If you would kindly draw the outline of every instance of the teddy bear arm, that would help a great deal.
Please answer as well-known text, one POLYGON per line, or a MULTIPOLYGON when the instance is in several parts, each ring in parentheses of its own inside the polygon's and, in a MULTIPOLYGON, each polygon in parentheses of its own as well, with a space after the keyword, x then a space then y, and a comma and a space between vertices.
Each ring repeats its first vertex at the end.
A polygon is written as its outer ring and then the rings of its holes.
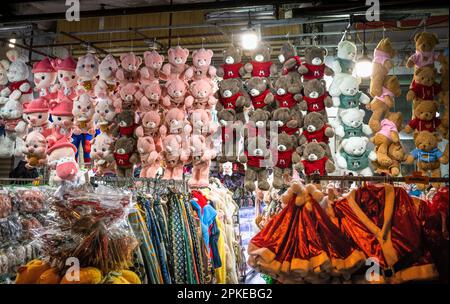
POLYGON ((331 97, 330 96, 326 96, 328 97, 325 97, 324 101, 325 107, 329 108, 333 106, 333 101, 331 97))
POLYGON ((327 162, 326 160, 325 169, 327 173, 331 173, 335 171, 336 168, 335 167, 334 163, 330 160, 328 158, 327 162))
POLYGON ((23 93, 19 90, 14 90, 9 96, 9 98, 15 100, 19 100, 22 94, 23 93))
POLYGON ((392 139, 392 142, 396 143, 400 142, 399 133, 394 131, 390 131, 390 135, 392 139))
POLYGON ((413 155, 412 156, 411 154, 407 156, 405 162, 408 164, 413 164, 415 159, 413 155))
POLYGON ((299 66, 298 70, 297 68, 298 73, 302 74, 306 74, 308 72, 308 68, 304 65, 300 65, 302 66, 299 66))
POLYGON ((239 74, 241 77, 245 76, 246 72, 245 68, 243 65, 239 70, 239 74))
POLYGON ((345 136, 345 132, 343 126, 340 125, 336 127, 335 130, 335 134, 340 137, 341 137, 341 138, 345 136))
POLYGON ((239 155, 238 159, 240 163, 247 163, 248 159, 249 158, 245 155, 244 151, 241 150, 239 155))
POLYGON ((268 93, 264 100, 264 103, 267 105, 272 104, 274 100, 274 95, 272 93, 268 93))
POLYGON ((368 157, 371 161, 375 161, 377 160, 377 156, 375 152, 373 151, 371 151, 368 156, 368 157))
POLYGON ((0 94, 2 97, 6 97, 11 94, 11 90, 7 87, 3 89, 0 94))
POLYGON ((331 66, 331 68, 334 72, 335 73, 341 73, 342 71, 342 69, 338 61, 337 60, 333 61, 333 62, 331 66))
POLYGON ((165 96, 162 98, 162 102, 163 106, 168 107, 170 107, 171 103, 170 101, 170 97, 169 96, 165 96))
POLYGON ((389 107, 387 108, 392 108, 394 105, 394 99, 390 96, 386 96, 385 99, 385 104, 389 107))
POLYGON ((246 63, 244 66, 244 68, 247 73, 251 73, 253 70, 253 65, 250 63, 246 63))
POLYGON ((184 101, 184 103, 187 108, 191 108, 193 104, 194 100, 194 97, 190 95, 186 97, 184 101))
POLYGON ((216 73, 217 76, 219 77, 223 77, 224 75, 224 69, 222 67, 218 67, 216 73))
POLYGON ((211 107, 212 106, 216 105, 218 100, 212 95, 208 98, 208 103, 211 107))
POLYGON ((325 130, 325 135, 328 137, 332 137, 334 136, 334 132, 333 128, 329 126, 329 128, 328 126, 325 130))
POLYGON ((208 70, 208 73, 211 78, 215 77, 217 74, 217 70, 214 66, 210 66, 208 70))
POLYGON ((411 56, 410 59, 409 57, 406 63, 406 67, 411 68, 413 68, 415 64, 414 60, 413 60, 411 56))
POLYGON ((410 124, 406 125, 404 129, 405 133, 409 134, 413 132, 415 130, 409 125, 410 124))
POLYGON ((333 76, 334 74, 333 68, 332 70, 330 67, 326 66, 325 65, 324 74, 328 76, 333 76))
POLYGON ((408 101, 410 101, 414 100, 415 96, 415 92, 414 91, 410 89, 410 91, 409 89, 406 96, 406 100, 408 101))
POLYGON ((337 164, 340 168, 345 169, 347 169, 347 162, 344 157, 340 156, 342 155, 337 154, 336 157, 337 164))
POLYGON ((372 134, 372 130, 369 125, 365 124, 363 124, 362 129, 363 133, 366 135, 370 135, 372 134))
POLYGON ((140 126, 136 128, 135 131, 135 135, 138 137, 143 137, 144 135, 144 130, 142 126, 140 126))
POLYGON ((333 96, 332 98, 333 106, 335 107, 339 107, 340 105, 340 98, 337 96, 333 96))

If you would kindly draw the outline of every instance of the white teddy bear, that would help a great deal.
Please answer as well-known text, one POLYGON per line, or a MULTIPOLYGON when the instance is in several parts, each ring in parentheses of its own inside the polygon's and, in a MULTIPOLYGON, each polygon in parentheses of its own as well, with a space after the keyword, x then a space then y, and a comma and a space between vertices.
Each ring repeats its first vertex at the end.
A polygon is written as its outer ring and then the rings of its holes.
POLYGON ((355 61, 356 57, 357 51, 356 45, 352 42, 344 40, 339 43, 337 49, 337 57, 332 64, 331 68, 336 74, 343 73, 348 74, 352 74, 356 63, 355 61))
POLYGON ((365 112, 363 109, 353 108, 350 109, 346 109, 341 111, 339 115, 340 115, 341 124, 335 126, 335 134, 343 139, 353 137, 369 136, 373 133, 369 125, 363 123, 365 112))
POLYGON ((6 103, 9 99, 18 100, 22 103, 33 99, 33 93, 31 84, 28 79, 30 72, 29 68, 26 63, 27 59, 19 54, 17 50, 13 49, 7 52, 7 56, 11 63, 7 72, 7 76, 9 83, 8 87, 4 88, 0 93, 0 103, 6 103))
POLYGON ((358 108, 361 103, 366 105, 370 102, 370 98, 365 94, 359 90, 360 79, 348 74, 340 74, 335 76, 329 88, 329 93, 332 98, 334 107, 338 107, 340 109, 358 108))
POLYGON ((369 176, 373 174, 369 166, 369 160, 374 162, 377 158, 376 153, 367 149, 367 145, 370 140, 366 137, 350 137, 342 140, 339 150, 336 156, 337 165, 342 169, 347 170, 352 173, 358 175, 369 176))
POLYGON ((26 122, 22 119, 23 112, 23 108, 21 102, 13 99, 9 99, 7 103, 3 107, 0 111, 0 117, 4 120, 6 136, 0 138, 0 156, 6 157, 10 157, 13 155, 17 157, 23 156, 24 144, 23 136, 25 136, 27 128, 26 122))

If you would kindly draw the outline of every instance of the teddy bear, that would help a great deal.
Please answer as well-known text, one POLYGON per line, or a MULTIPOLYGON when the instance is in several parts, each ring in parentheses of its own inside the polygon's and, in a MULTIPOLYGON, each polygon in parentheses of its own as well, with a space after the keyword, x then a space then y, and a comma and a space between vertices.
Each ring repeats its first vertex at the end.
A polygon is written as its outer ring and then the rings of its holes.
POLYGON ((35 83, 34 91, 38 92, 40 97, 45 98, 49 100, 57 98, 57 88, 55 84, 57 77, 57 72, 55 68, 57 62, 46 57, 33 65, 32 71, 34 79, 34 85, 35 83))
POLYGON ((162 154, 165 165, 164 175, 163 175, 162 179, 167 180, 182 180, 183 176, 183 170, 184 164, 188 162, 190 155, 190 151, 183 146, 183 138, 179 135, 171 134, 163 138, 163 150, 162 154))
POLYGON ((335 134, 342 139, 351 137, 355 137, 370 136, 372 133, 372 131, 368 124, 364 124, 363 120, 366 112, 362 109, 354 108, 349 109, 345 109, 340 112, 340 118, 341 124, 338 124, 335 128, 335 134))
POLYGON ((260 77, 267 78, 276 74, 277 72, 277 66, 269 59, 271 58, 272 48, 266 43, 261 43, 250 53, 251 61, 246 63, 244 67, 246 72, 251 73, 251 77, 260 77))
POLYGON ((221 123, 226 122, 225 118, 228 118, 230 113, 234 113, 235 120, 245 123, 244 107, 248 108, 251 104, 250 102, 250 98, 243 88, 242 83, 239 79, 227 78, 218 83, 218 89, 216 93, 218 101, 216 105, 216 109, 218 112, 218 119, 221 123), (232 109, 232 112, 228 111, 232 109))
MULTIPOLYGON (((72 137, 72 143, 79 149, 80 145, 82 146, 84 163, 86 164, 91 162, 90 161, 91 141, 95 133, 93 117, 95 109, 94 106, 94 100, 88 93, 84 93, 76 98, 75 97, 72 113, 75 119, 73 132, 72 137)), ((77 152, 75 156, 78 160, 78 151, 77 152)))
POLYGON ((251 78, 245 82, 245 87, 247 91, 250 96, 251 102, 254 109, 261 109, 268 110, 274 101, 274 96, 270 90, 270 84, 268 79, 264 77, 255 77, 257 76, 251 78))
POLYGON ((302 75, 303 81, 309 81, 313 79, 317 79, 322 80, 324 75, 331 76, 335 75, 334 74, 333 70, 329 67, 325 65, 324 60, 327 55, 327 49, 315 46, 313 46, 305 49, 304 61, 303 62, 298 69, 298 72, 302 75))
POLYGON ((278 136, 277 151, 272 153, 273 158, 272 163, 274 164, 273 171, 274 176, 272 186, 276 189, 280 189, 284 187, 288 187, 293 173, 292 169, 294 164, 298 163, 300 161, 300 157, 296 151, 296 143, 294 139, 289 134, 283 133, 278 136))
POLYGON ((137 105, 137 101, 135 95, 138 91, 140 87, 136 84, 131 82, 120 86, 120 88, 118 94, 114 97, 114 101, 113 104, 115 108, 116 113, 121 113, 122 109, 129 110, 134 109, 137 105))
POLYGON ((279 108, 271 113, 271 121, 276 123, 278 127, 278 133, 284 133, 288 135, 294 135, 299 136, 301 132, 299 131, 303 124, 303 116, 301 111, 292 111, 287 108, 279 108))
POLYGON ((424 100, 434 100, 441 91, 441 86, 435 82, 436 74, 434 68, 428 66, 424 66, 416 69, 415 68, 413 80, 409 88, 406 98, 409 101, 414 101, 414 103, 417 99, 424 100))
POLYGON ((120 65, 116 73, 116 78, 120 83, 120 85, 125 85, 128 83, 132 83, 137 84, 139 80, 139 68, 142 63, 142 58, 136 55, 132 52, 124 54, 120 55, 120 65))
MULTIPOLYGON (((423 130, 418 133, 414 140, 416 148, 410 152, 406 160, 406 164, 413 164, 416 160, 418 171, 425 175, 425 176, 429 174, 433 177, 441 177, 441 172, 440 165, 448 163, 448 160, 443 157, 444 153, 438 148, 438 144, 440 141, 440 137, 438 134, 429 132, 428 130, 423 130)), ((426 186, 421 184, 417 184, 417 189, 423 190, 426 186)), ((431 183, 435 188, 439 188, 441 184, 437 183, 431 183)))
MULTIPOLYGON (((449 90, 449 58, 447 53, 447 56, 442 55, 439 59, 440 67, 440 71, 441 79, 440 83, 441 87, 441 91, 448 92, 449 90)), ((0 81, 0 87, 1 85, 1 79, 0 81)))
POLYGON ((246 71, 245 72, 244 66, 242 62, 242 57, 241 50, 237 47, 232 45, 227 48, 223 50, 223 63, 217 69, 216 73, 218 77, 222 77, 224 80, 234 78, 241 78, 245 75, 246 71))
POLYGON ((187 59, 189 55, 189 49, 184 49, 180 46, 169 48, 168 53, 168 63, 164 64, 161 71, 160 79, 165 80, 174 80, 172 79, 189 80, 192 76, 191 71, 187 72, 189 67, 186 63, 187 59))
POLYGON ((140 90, 136 92, 135 97, 139 102, 139 107, 138 109, 142 116, 145 112, 150 111, 154 111, 158 110, 162 101, 162 92, 161 85, 157 82, 152 82, 146 86, 144 91, 140 90))
POLYGON ((395 99, 393 98, 401 96, 401 89, 400 84, 398 79, 395 75, 391 75, 386 77, 382 87, 382 94, 374 97, 372 101, 366 107, 371 110, 372 114, 368 124, 371 128, 374 133, 380 130, 380 122, 382 119, 391 108, 394 107, 395 99))
POLYGON ((26 168, 31 169, 37 167, 44 166, 47 162, 47 145, 46 138, 42 134, 37 131, 33 131, 28 133, 25 139, 23 154, 25 154, 26 168))
POLYGON ((290 42, 288 41, 283 43, 280 49, 280 53, 278 57, 279 61, 282 65, 281 75, 290 75, 293 79, 293 83, 301 83, 301 76, 298 72, 298 68, 302 65, 301 57, 297 55, 296 47, 290 42))
POLYGON ((133 171, 134 165, 140 160, 136 152, 135 153, 136 147, 136 141, 132 138, 127 136, 123 136, 115 141, 114 146, 114 150, 113 155, 115 160, 116 166, 116 173, 118 177, 133 177, 133 171))
POLYGON ((403 121, 401 112, 389 112, 386 116, 381 122, 381 128, 376 133, 370 140, 377 148, 377 163, 384 167, 392 165, 392 159, 388 155, 388 148, 391 143, 399 143, 400 141, 399 133, 402 128, 402 121, 403 121))
POLYGON ((166 94, 162 97, 162 105, 168 109, 177 108, 184 110, 188 108, 192 107, 193 100, 186 98, 188 94, 187 89, 187 83, 180 79, 176 78, 170 80, 165 83, 166 94))
POLYGON ((10 65, 10 62, 7 60, 2 59, 4 60, 0 60, 0 91, 1 93, 3 89, 7 87, 8 82, 7 71, 10 65))
POLYGON ((121 137, 134 137, 135 130, 137 126, 134 119, 135 119, 135 114, 133 111, 129 110, 123 110, 123 111, 116 115, 115 119, 116 121, 116 127, 113 129, 112 134, 116 137, 120 136, 121 137))
POLYGON ((25 136, 27 129, 27 125, 23 117, 23 107, 20 101, 13 99, 9 99, 7 103, 0 109, 0 117, 3 119, 5 131, 5 135, 11 140, 12 144, 12 148, 8 154, 13 155, 20 158, 23 154, 24 143, 23 138, 25 136))
POLYGON ((220 163, 231 162, 233 163, 237 161, 238 152, 237 149, 239 141, 240 131, 241 124, 234 123, 235 118, 236 120, 236 115, 233 109, 224 109, 219 112, 218 117, 220 124, 220 130, 221 152, 217 155, 216 160, 220 163))
POLYGON ((370 98, 364 93, 359 90, 360 80, 350 74, 344 74, 335 75, 329 89, 329 94, 332 98, 333 102, 333 106, 341 109, 345 109, 359 107, 360 103, 367 105, 370 101, 370 98))
POLYGON ((271 166, 270 162, 271 156, 270 150, 267 149, 266 138, 259 136, 249 137, 244 144, 243 150, 241 150, 239 157, 239 162, 246 164, 246 168, 244 182, 245 189, 250 192, 255 190, 255 181, 259 190, 265 191, 269 190, 270 186, 268 182, 268 173, 267 168, 271 166))
POLYGON ((189 135, 193 129, 189 123, 186 118, 185 112, 177 108, 173 108, 166 113, 164 117, 163 123, 160 128, 160 133, 162 137, 164 137, 169 134, 184 135, 189 135))
POLYGON ((142 118, 141 125, 136 128, 135 134, 138 139, 142 137, 151 137, 154 141, 155 146, 157 151, 160 152, 162 148, 160 129, 163 120, 161 115, 156 111, 149 111, 144 114, 142 118))
POLYGON ((140 137, 139 136, 137 144, 137 149, 140 155, 141 169, 140 173, 140 177, 145 178, 155 178, 157 172, 160 167, 161 156, 157 149, 154 141, 152 137, 148 136, 140 137))
POLYGON ((47 262, 38 259, 34 259, 23 266, 18 267, 17 272, 16 281, 15 279, 15 284, 35 284, 39 278, 46 270, 50 269, 51 265, 47 262))
POLYGON ((446 91, 441 94, 440 95, 440 103, 444 105, 444 110, 442 114, 440 115, 441 123, 440 130, 441 134, 444 138, 448 140, 449 138, 449 91, 446 91))
POLYGON ((51 132, 49 120, 49 109, 48 100, 40 97, 28 102, 23 104, 23 118, 26 120, 29 132, 36 131, 40 132, 46 138, 51 132))
POLYGON ((91 152, 90 156, 94 162, 95 173, 99 176, 103 176, 106 172, 114 170, 115 165, 115 161, 113 153, 114 142, 113 138, 104 133, 100 133, 92 140, 91 144, 91 152))
POLYGON ((117 84, 116 75, 118 68, 118 64, 116 60, 112 54, 107 54, 100 63, 98 67, 98 74, 99 78, 94 87, 94 95, 99 98, 104 98, 108 95, 110 96, 114 94, 117 88, 117 84))
POLYGON ((50 136, 55 136, 57 140, 61 137, 71 138, 73 130, 74 124, 74 117, 72 113, 73 105, 73 101, 65 96, 62 100, 56 100, 50 101, 49 106, 50 110, 49 112, 52 116, 52 125, 51 123, 52 135, 50 136))
POLYGON ((386 77, 393 66, 393 58, 395 57, 396 53, 392 46, 390 38, 383 38, 377 45, 374 51, 373 62, 372 60, 373 67, 370 84, 369 92, 371 96, 381 96, 383 93, 383 88, 385 81, 386 77))
POLYGON ((154 51, 145 51, 143 55, 144 59, 144 66, 140 70, 140 76, 141 90, 145 90, 146 87, 151 84, 156 82, 157 83, 159 82, 160 72, 163 65, 164 60, 164 56, 159 54, 157 51, 153 50, 154 51))
POLYGON ((191 145, 190 143, 191 150, 192 174, 188 182, 188 186, 197 188, 204 187, 209 187, 209 175, 211 160, 215 158, 216 154, 215 150, 210 148, 204 136, 196 134, 194 134, 191 139, 191 145))
POLYGON ((95 100, 94 104, 95 108, 95 112, 93 117, 95 129, 100 129, 101 132, 110 134, 115 127, 115 118, 116 114, 112 99, 108 97, 104 98, 99 98, 95 100))
POLYGON ((275 92, 274 97, 277 107, 283 107, 291 109, 295 107, 297 108, 298 103, 301 101, 302 97, 301 91, 302 89, 302 81, 296 81, 296 78, 290 74, 283 75, 277 78, 273 85, 273 88, 275 92))
POLYGON ((329 148, 327 144, 322 142, 310 142, 304 144, 297 148, 299 155, 302 155, 303 159, 299 162, 296 163, 295 169, 299 172, 304 172, 304 175, 307 176, 316 175, 323 176, 333 172, 336 170, 335 166, 332 160, 328 156, 327 151, 329 148))
POLYGON ((343 139, 340 145, 338 152, 336 156, 337 165, 342 169, 347 170, 356 175, 370 176, 372 173, 371 169, 369 165, 369 161, 376 161, 377 159, 376 152, 369 150, 367 145, 370 140, 366 137, 350 137, 352 138, 343 139))
POLYGON ((0 93, 0 104, 6 103, 8 99, 18 100, 22 103, 33 99, 33 92, 31 84, 28 80, 29 75, 30 71, 27 65, 28 59, 24 56, 20 54, 16 49, 10 49, 6 54, 10 62, 11 62, 7 71, 7 77, 9 82, 8 86, 3 89, 0 93))
POLYGON ((441 120, 436 115, 439 109, 439 105, 436 101, 432 100, 423 100, 417 103, 413 109, 414 119, 411 120, 405 128, 404 130, 407 134, 414 132, 412 131, 418 132, 423 131, 436 132, 438 128, 441 128, 441 120))
POLYGON ((433 50, 439 42, 437 34, 433 33, 423 32, 419 32, 414 37, 416 52, 407 59, 406 65, 409 69, 414 67, 419 68, 427 66, 434 68, 434 62, 439 58, 439 54, 433 50))
POLYGON ((217 102, 217 100, 214 96, 213 92, 214 88, 214 84, 206 78, 192 81, 189 87, 189 91, 190 95, 187 96, 184 102, 192 106, 193 109, 212 109, 217 102))
POLYGON ((99 62, 98 58, 91 53, 87 53, 87 54, 78 58, 76 69, 75 71, 78 78, 77 81, 78 84, 76 89, 77 91, 77 95, 81 95, 85 93, 92 95, 94 94, 94 88, 99 69, 99 62))
POLYGON ((211 111, 202 109, 196 109, 191 113, 190 118, 190 122, 192 126, 192 134, 198 134, 202 135, 209 140, 209 137, 217 131, 217 124, 213 121, 211 111))
POLYGON ((327 123, 324 116, 318 112, 310 112, 304 117, 303 124, 303 132, 300 137, 299 142, 300 146, 308 142, 323 142, 327 144, 329 143, 329 138, 334 137, 334 131, 332 127, 327 123))
POLYGON ((357 53, 357 49, 356 45, 352 42, 347 40, 342 40, 344 41, 339 42, 337 48, 337 57, 333 62, 331 68, 336 74, 342 73, 347 74, 352 74, 355 67, 356 62, 355 61, 357 53))
POLYGON ((242 132, 244 140, 244 144, 246 144, 249 138, 259 136, 263 137, 267 137, 267 131, 270 127, 269 123, 271 115, 271 113, 262 109, 255 109, 257 110, 252 110, 248 112, 249 120, 244 126, 242 132))
MULTIPOLYGON (((385 174, 393 176, 398 176, 400 173, 400 164, 406 160, 407 154, 400 142, 395 142, 397 143, 391 142, 387 150, 387 155, 391 160, 390 164, 382 166, 379 161, 373 161, 372 164, 375 172, 379 174, 385 174)), ((377 154, 378 159, 378 148, 380 147, 375 147, 375 151, 377 154)))
POLYGON ((321 113, 323 117, 328 118, 326 108, 329 108, 333 106, 333 102, 331 98, 326 90, 326 84, 324 80, 312 79, 304 83, 303 95, 302 100, 299 105, 302 111, 313 112, 317 112, 321 113))
POLYGON ((64 181, 74 181, 77 177, 79 170, 78 164, 75 159, 75 154, 77 150, 75 146, 71 143, 67 137, 62 137, 56 140, 53 138, 47 138, 47 157, 48 163, 51 169, 55 170, 55 175, 52 180, 57 183, 60 183, 64 181))
POLYGON ((64 59, 59 61, 56 66, 58 81, 58 98, 60 99, 64 96, 72 100, 75 98, 76 94, 77 79, 76 72, 77 62, 71 57, 69 56, 64 59))
POLYGON ((211 79, 216 76, 216 68, 211 65, 211 60, 213 56, 213 51, 209 49, 200 48, 202 49, 193 51, 192 56, 192 61, 193 65, 185 72, 189 75, 192 75, 192 79, 195 80, 206 79, 204 78, 211 79))

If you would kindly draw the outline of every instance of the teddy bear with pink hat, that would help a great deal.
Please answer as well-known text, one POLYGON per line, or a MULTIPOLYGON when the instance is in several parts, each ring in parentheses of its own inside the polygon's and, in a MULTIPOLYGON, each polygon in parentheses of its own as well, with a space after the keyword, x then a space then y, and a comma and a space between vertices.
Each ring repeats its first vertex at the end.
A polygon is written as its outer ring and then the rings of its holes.
POLYGON ((71 56, 59 61, 56 67, 57 74, 59 85, 58 98, 65 96, 72 100, 76 97, 76 92, 77 80, 76 69, 77 63, 71 56))
POLYGON ((61 183, 63 181, 73 181, 76 179, 79 169, 77 162, 75 160, 76 147, 71 143, 70 143, 68 138, 62 137, 55 141, 53 140, 48 140, 47 158, 50 168, 55 169, 55 175, 52 180, 57 183, 61 183))
POLYGON ((28 103, 23 104, 24 111, 23 112, 23 118, 27 121, 28 125, 28 132, 36 131, 41 133, 45 137, 51 134, 51 129, 49 121, 49 108, 48 101, 45 97, 40 97, 35 99, 28 103))
POLYGON ((46 57, 44 59, 38 62, 33 65, 32 72, 34 76, 34 82, 35 86, 34 91, 38 93, 40 97, 50 100, 57 98, 57 88, 55 84, 57 77, 57 72, 55 68, 56 62, 46 57))

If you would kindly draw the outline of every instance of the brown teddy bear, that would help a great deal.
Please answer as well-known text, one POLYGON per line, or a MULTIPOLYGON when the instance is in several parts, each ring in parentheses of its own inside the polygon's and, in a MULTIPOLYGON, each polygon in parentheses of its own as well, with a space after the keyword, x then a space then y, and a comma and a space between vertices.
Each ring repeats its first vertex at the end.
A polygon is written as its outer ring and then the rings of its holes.
POLYGON ((322 176, 335 171, 335 166, 332 160, 328 156, 327 150, 329 150, 328 144, 321 142, 309 142, 297 148, 298 154, 302 154, 303 160, 297 163, 295 167, 298 172, 304 172, 304 176, 318 175, 322 176))
POLYGON ((114 143, 114 157, 116 164, 116 172, 118 177, 133 177, 133 168, 136 163, 138 163, 139 159, 138 155, 135 150, 136 150, 136 143, 134 139, 130 137, 121 137, 114 143))
POLYGON ((392 58, 395 57, 396 53, 392 46, 391 42, 389 38, 383 38, 378 44, 375 49, 374 52, 373 67, 370 85, 369 91, 370 95, 375 96, 381 96, 383 92, 383 88, 385 81, 386 76, 387 76, 389 71, 393 66, 392 58))
POLYGON ((301 93, 302 85, 301 81, 297 81, 291 74, 286 74, 288 75, 283 75, 277 78, 273 85, 273 88, 275 92, 274 98, 276 102, 276 106, 280 108, 282 107, 292 109, 301 101, 302 97, 301 93))
MULTIPOLYGON (((429 174, 433 177, 441 177, 441 172, 440 165, 448 163, 448 159, 445 157, 443 152, 439 150, 438 145, 440 138, 438 134, 430 132, 426 130, 418 133, 414 140, 416 148, 412 151, 405 161, 409 164, 413 164, 416 160, 418 169, 424 176, 429 174)), ((432 183, 433 187, 437 188, 440 187, 440 183, 432 183)), ((426 187, 424 186, 426 185, 418 184, 417 187, 422 190, 426 187)))
POLYGON ((290 181, 292 177, 292 166, 300 161, 300 156, 296 151, 296 146, 294 138, 287 134, 283 133, 278 136, 278 144, 276 152, 272 153, 272 161, 274 165, 273 170, 274 174, 273 179, 273 188, 280 189, 284 187, 288 187, 290 185, 290 181))
POLYGON ((238 135, 240 135, 239 129, 237 124, 233 123, 230 124, 229 122, 234 122, 236 116, 233 109, 222 109, 218 114, 218 119, 221 124, 221 154, 217 155, 216 160, 221 163, 230 162, 236 162, 238 153, 237 151, 238 135))
POLYGON ((441 91, 449 91, 449 57, 447 56, 443 56, 443 55, 439 57, 439 61, 441 66, 440 69, 441 81, 440 83, 441 87, 441 91))
POLYGON ((247 164, 244 181, 244 186, 247 191, 255 191, 255 181, 257 181, 257 185, 260 190, 264 191, 269 190, 270 186, 268 182, 268 173, 267 168, 271 166, 270 162, 271 156, 269 149, 267 149, 266 138, 259 136, 248 138, 248 142, 244 144, 244 148, 242 154, 239 155, 239 162, 247 164))
MULTIPOLYGON (((372 161, 373 167, 376 173, 381 174, 385 174, 393 176, 398 176, 400 173, 400 164, 405 161, 407 156, 406 152, 400 142, 393 142, 388 146, 387 154, 391 161, 389 165, 382 166, 379 161, 372 161)), ((379 148, 375 147, 375 152, 377 153, 377 157, 379 157, 379 148)))
POLYGON ((263 77, 253 77, 245 82, 246 89, 250 96, 251 102, 254 109, 258 109, 262 108, 262 109, 266 110, 270 109, 272 104, 274 101, 274 96, 270 90, 270 83, 268 79, 263 77))
MULTIPOLYGON (((330 138, 334 136, 334 131, 332 127, 327 123, 324 116, 318 112, 312 112, 307 114, 304 118, 303 125, 303 132, 299 140, 299 145, 302 145, 308 142, 322 142, 328 145, 330 138)), ((332 155, 329 146, 327 149, 327 155, 332 155)))
POLYGON ((216 98, 220 101, 216 104, 216 108, 219 116, 221 111, 230 109, 234 110, 236 116, 236 120, 243 122, 245 122, 244 111, 244 107, 250 107, 250 98, 243 88, 242 83, 239 79, 232 78, 221 81, 218 85, 219 89, 216 93, 216 98))
POLYGON ((413 110, 413 113, 415 118, 411 120, 405 128, 405 132, 408 133, 424 131, 435 132, 441 126, 441 122, 440 118, 436 117, 436 113, 438 112, 439 106, 437 102, 432 100, 422 100, 417 102, 413 110))
POLYGON ((328 121, 327 113, 325 108, 329 108, 333 106, 333 102, 331 98, 326 90, 326 84, 324 80, 313 79, 308 81, 304 85, 304 94, 302 102, 300 103, 300 107, 302 111, 313 112, 317 112, 321 113, 324 118, 328 121))
POLYGON ((270 127, 269 120, 270 122, 271 113, 262 109, 258 109, 254 110, 251 110, 248 115, 249 115, 249 120, 244 126, 243 131, 244 141, 244 145, 247 145, 248 139, 252 137, 261 136, 265 138, 267 137, 267 131, 270 127))
POLYGON ((295 46, 288 41, 281 46, 280 53, 278 57, 279 60, 282 65, 282 69, 281 74, 284 75, 289 75, 293 78, 295 83, 301 83, 301 76, 298 72, 298 68, 301 66, 302 62, 300 56, 298 56, 295 46))
POLYGON ((113 130, 112 133, 115 137, 119 136, 122 137, 124 136, 129 137, 133 137, 137 126, 135 123, 135 115, 134 111, 130 110, 123 110, 121 113, 117 114, 115 118, 116 122, 116 126, 113 130))
POLYGON ((381 167, 387 167, 391 165, 393 161, 388 155, 388 148, 391 143, 400 143, 399 133, 402 127, 402 121, 403 121, 401 112, 391 112, 386 115, 386 118, 382 120, 381 125, 381 129, 370 139, 372 143, 373 142, 377 149, 377 161, 381 167))
POLYGON ((444 106, 444 110, 441 116, 440 115, 441 123, 440 130, 443 137, 448 140, 449 138, 449 92, 447 91, 441 94, 440 98, 441 104, 445 105, 444 106))
POLYGON ((415 70, 413 79, 406 97, 407 101, 414 101, 414 105, 416 102, 416 100, 434 100, 440 92, 441 88, 439 84, 435 82, 436 77, 436 73, 434 68, 428 66, 424 66, 415 70))
POLYGON ((392 75, 393 76, 387 76, 383 84, 382 89, 382 94, 375 97, 370 103, 367 108, 372 111, 372 115, 368 123, 373 132, 377 132, 380 130, 381 126, 380 122, 389 110, 394 106, 395 98, 401 96, 401 90, 399 81, 396 76, 392 75))
POLYGON ((305 55, 303 64, 298 68, 298 72, 303 75, 303 81, 308 81, 314 79, 322 79, 324 75, 331 76, 335 75, 332 69, 325 65, 324 60, 327 54, 327 49, 315 46, 305 48, 305 55))
POLYGON ((245 71, 244 66, 242 62, 242 55, 240 49, 232 45, 223 51, 223 59, 224 63, 219 66, 217 70, 216 75, 224 78, 222 79, 240 78, 244 76, 246 72, 245 71))
POLYGON ((265 77, 267 78, 277 73, 277 66, 270 60, 272 51, 272 48, 266 43, 260 43, 257 48, 250 53, 251 61, 245 64, 244 68, 245 68, 246 72, 251 73, 251 77, 265 77))
POLYGON ((434 68, 434 62, 439 58, 439 54, 434 51, 435 46, 439 43, 438 36, 434 33, 422 32, 416 34, 414 38, 416 50, 415 54, 409 57, 405 65, 409 68, 414 68, 412 67, 420 68, 424 66, 428 66, 434 68))
POLYGON ((279 108, 272 112, 272 116, 271 121, 277 123, 278 127, 278 133, 285 133, 288 135, 300 135, 300 129, 303 123, 303 116, 301 111, 293 111, 286 108, 279 108))

